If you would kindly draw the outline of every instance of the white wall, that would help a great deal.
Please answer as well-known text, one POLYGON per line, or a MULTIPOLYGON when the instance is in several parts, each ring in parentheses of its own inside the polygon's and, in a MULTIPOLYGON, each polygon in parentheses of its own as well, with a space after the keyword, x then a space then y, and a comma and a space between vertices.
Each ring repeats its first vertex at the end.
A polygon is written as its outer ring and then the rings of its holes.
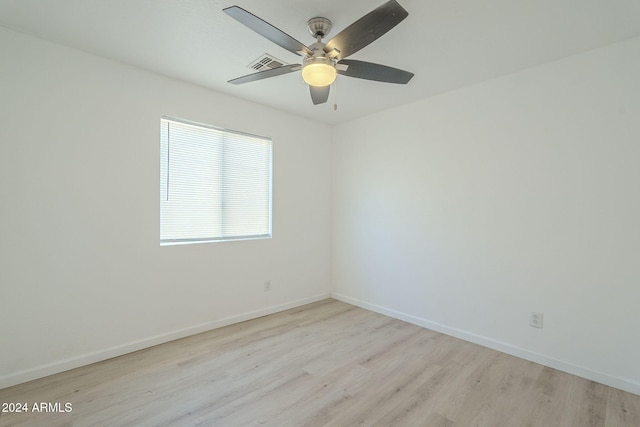
POLYGON ((631 40, 350 122, 334 129, 333 174, 333 284, 335 297, 640 394, 640 83, 640 37, 631 40), (544 329, 528 327, 529 312, 544 312, 544 329))
POLYGON ((331 128, 313 122, 0 28, 0 338, 0 387, 41 376, 209 328, 327 297, 330 290, 330 144, 331 128), (273 239, 166 247, 159 247, 159 122, 162 114, 272 137, 274 142, 273 239), (263 280, 272 280, 272 291, 263 292, 263 280))

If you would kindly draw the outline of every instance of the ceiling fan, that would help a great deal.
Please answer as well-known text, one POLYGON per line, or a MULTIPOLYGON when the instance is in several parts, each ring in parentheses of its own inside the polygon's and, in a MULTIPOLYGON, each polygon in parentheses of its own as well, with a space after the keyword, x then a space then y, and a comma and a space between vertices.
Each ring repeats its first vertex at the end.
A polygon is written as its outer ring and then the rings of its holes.
POLYGON ((310 32, 317 41, 308 47, 267 22, 238 6, 233 6, 223 9, 225 13, 264 37, 285 49, 303 57, 302 64, 283 65, 279 67, 228 80, 233 84, 241 84, 277 76, 301 70, 303 79, 309 86, 313 104, 322 104, 328 100, 331 85, 335 80, 337 74, 363 79, 389 83, 406 84, 414 75, 413 73, 379 64, 355 60, 344 59, 365 47, 389 31, 408 16, 408 12, 394 0, 390 0, 362 17, 343 30, 326 43, 322 43, 322 39, 327 36, 332 26, 331 21, 325 18, 317 17, 310 19, 307 24, 310 32))

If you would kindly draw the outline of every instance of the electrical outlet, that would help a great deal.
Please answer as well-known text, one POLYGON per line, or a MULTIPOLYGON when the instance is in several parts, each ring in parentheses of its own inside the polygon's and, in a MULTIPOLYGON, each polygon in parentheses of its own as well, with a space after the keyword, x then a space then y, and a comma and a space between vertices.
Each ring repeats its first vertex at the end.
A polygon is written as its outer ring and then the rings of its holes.
POLYGON ((543 313, 531 312, 530 315, 529 325, 532 327, 538 328, 542 328, 543 326, 543 313))
POLYGON ((264 291, 266 292, 271 290, 271 281, 269 280, 265 280, 264 283, 264 291))

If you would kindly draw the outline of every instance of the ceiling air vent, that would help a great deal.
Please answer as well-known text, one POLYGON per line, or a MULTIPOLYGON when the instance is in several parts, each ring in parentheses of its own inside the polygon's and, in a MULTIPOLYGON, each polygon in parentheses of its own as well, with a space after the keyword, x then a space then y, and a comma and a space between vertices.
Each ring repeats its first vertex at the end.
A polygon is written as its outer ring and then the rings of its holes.
POLYGON ((257 59, 248 65, 248 68, 252 69, 256 71, 262 71, 270 69, 278 68, 286 64, 282 61, 270 55, 265 53, 257 59))

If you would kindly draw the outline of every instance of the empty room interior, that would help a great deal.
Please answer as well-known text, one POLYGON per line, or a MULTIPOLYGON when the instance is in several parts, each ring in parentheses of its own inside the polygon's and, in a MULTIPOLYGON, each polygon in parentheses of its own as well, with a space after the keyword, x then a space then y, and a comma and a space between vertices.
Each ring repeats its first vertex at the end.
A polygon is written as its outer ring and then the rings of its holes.
POLYGON ((3 0, 0 9, 0 426, 114 425, 317 426, 391 425, 422 426, 640 426, 640 1, 563 0, 530 2, 413 0, 299 1, 3 0))

